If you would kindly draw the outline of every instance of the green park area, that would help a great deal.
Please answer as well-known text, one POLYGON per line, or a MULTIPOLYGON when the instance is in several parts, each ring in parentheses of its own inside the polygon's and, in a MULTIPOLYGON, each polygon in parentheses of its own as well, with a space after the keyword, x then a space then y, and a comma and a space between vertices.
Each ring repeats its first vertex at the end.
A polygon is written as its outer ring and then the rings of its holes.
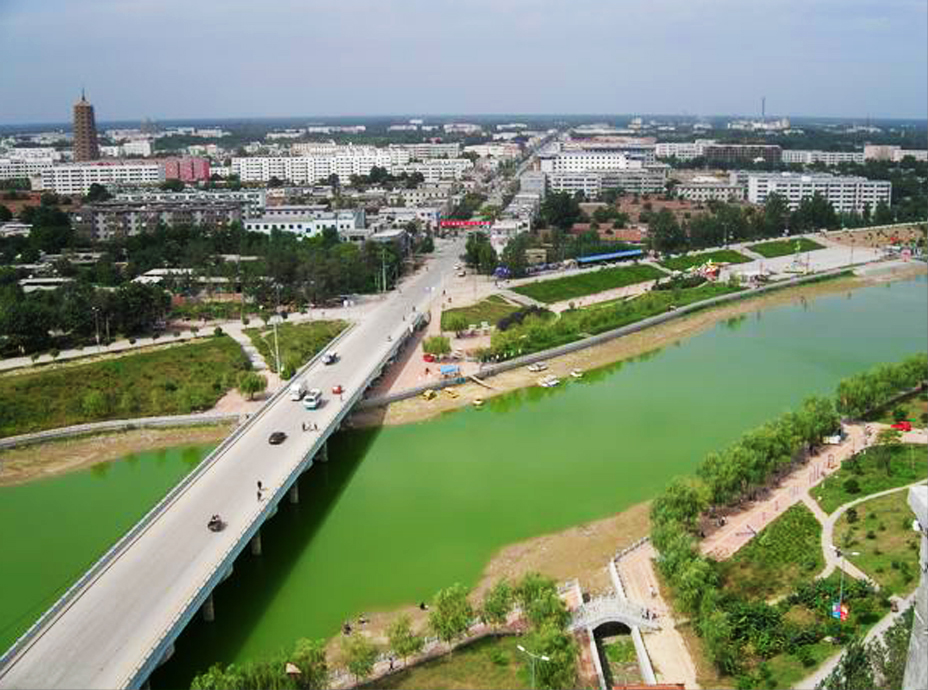
POLYGON ((838 521, 835 528, 835 541, 844 549, 847 559, 876 581, 884 593, 905 597, 918 585, 919 533, 912 528, 914 516, 908 504, 908 491, 903 489, 889 495, 869 500, 847 510, 838 521))
POLYGON ((719 571, 724 590, 740 597, 755 597, 767 599, 788 593, 799 579, 812 577, 825 566, 820 543, 821 525, 808 508, 800 503, 791 507, 775 520, 744 546, 730 559, 719 564, 719 571))
POLYGON ((845 503, 885 490, 910 484, 928 476, 925 460, 925 447, 911 444, 898 444, 896 445, 871 447, 844 462, 837 471, 812 490, 812 495, 826 513, 831 513, 845 503))
POLYGON ((634 644, 628 635, 620 635, 610 638, 606 638, 601 641, 601 646, 605 657, 604 672, 609 687, 632 685, 640 685, 644 683, 640 670, 634 644))
POLYGON ((776 240, 750 245, 748 248, 766 258, 772 258, 794 254, 798 252, 807 252, 822 249, 825 247, 818 243, 803 237, 795 239, 776 240))
POLYGON ((530 672, 521 653, 516 646, 522 642, 518 637, 487 637, 449 654, 380 679, 370 686, 387 690, 429 690, 433 688, 446 688, 450 690, 465 690, 475 688, 507 688, 516 689, 529 688, 531 683, 530 672))
POLYGON ((928 393, 922 392, 911 395, 891 406, 885 406, 876 413, 868 417, 868 421, 874 421, 889 424, 902 421, 910 421, 915 428, 928 428, 928 393))
POLYGON ((578 274, 555 279, 533 282, 512 288, 514 291, 544 303, 551 303, 578 298, 605 291, 647 281, 655 280, 664 277, 664 273, 655 267, 643 264, 586 270, 578 274))
POLYGON ((441 321, 441 327, 442 331, 462 330, 470 325, 479 325, 484 321, 494 326, 500 319, 517 311, 519 307, 510 303, 499 295, 491 295, 475 304, 464 307, 446 309, 442 312, 441 321))
POLYGON ((284 378, 290 378, 297 369, 307 362, 320 351, 345 328, 346 324, 342 321, 312 321, 298 324, 286 323, 279 324, 277 328, 277 347, 275 347, 275 337, 273 324, 260 328, 250 328, 243 331, 252 341, 267 363, 271 371, 277 372, 276 352, 279 346, 280 361, 284 371, 284 378))
POLYGON ((660 262, 662 266, 670 270, 677 271, 685 271, 695 266, 701 266, 707 262, 735 264, 746 263, 752 261, 752 259, 736 251, 727 249, 713 251, 694 254, 688 254, 667 259, 660 262))
POLYGON ((0 377, 0 436, 9 436, 82 423, 111 419, 182 414, 211 408, 225 392, 237 385, 239 375, 251 367, 238 344, 227 336, 221 335, 200 341, 159 347, 89 363, 49 365, 6 373, 0 377))

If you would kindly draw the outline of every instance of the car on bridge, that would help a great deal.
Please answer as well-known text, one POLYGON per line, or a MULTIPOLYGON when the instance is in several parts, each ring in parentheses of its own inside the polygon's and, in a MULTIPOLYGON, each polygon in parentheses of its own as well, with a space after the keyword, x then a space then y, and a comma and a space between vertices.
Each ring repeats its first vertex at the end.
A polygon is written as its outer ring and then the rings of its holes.
POLYGON ((287 437, 286 433, 280 431, 276 431, 271 433, 268 439, 269 444, 274 445, 280 445, 285 441, 287 437))
POLYGON ((322 361, 324 365, 331 365, 336 363, 339 359, 338 354, 334 351, 327 351, 323 356, 322 361))
POLYGON ((303 401, 304 408, 309 410, 316 409, 319 407, 322 401, 322 391, 319 389, 311 389, 307 394, 303 401))

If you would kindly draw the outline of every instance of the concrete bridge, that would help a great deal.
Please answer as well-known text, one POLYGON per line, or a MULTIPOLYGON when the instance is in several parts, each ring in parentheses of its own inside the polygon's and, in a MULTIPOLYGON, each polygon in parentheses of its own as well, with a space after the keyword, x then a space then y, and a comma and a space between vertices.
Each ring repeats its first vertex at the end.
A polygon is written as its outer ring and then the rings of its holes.
POLYGON ((660 627, 656 620, 648 617, 644 608, 631 602, 617 594, 592 598, 575 610, 569 628, 573 630, 588 629, 592 631, 604 624, 611 623, 620 623, 631 629, 636 627, 648 630, 659 630, 660 627))
POLYGON ((404 282, 401 291, 390 295, 363 321, 342 334, 333 348, 341 354, 337 364, 325 366, 316 358, 297 375, 325 393, 322 407, 308 412, 282 389, 229 437, 104 555, 0 658, 0 688, 124 688, 144 686, 153 670, 173 654, 175 640, 198 611, 209 621, 217 615, 211 598, 214 588, 233 573, 235 558, 248 547, 255 554, 261 554, 261 526, 275 514, 281 500, 299 501, 297 479, 315 463, 327 459, 327 441, 366 390, 398 352, 416 321, 426 314, 462 250, 462 242, 442 243, 425 271, 404 282), (206 529, 211 514, 219 513, 228 526, 217 534, 206 529), (269 445, 268 436, 282 430, 288 437, 282 445, 269 445), (303 431, 305 422, 316 422, 320 431, 303 431), (343 396, 330 393, 336 384, 345 387, 343 396), (257 490, 259 480, 265 489, 260 497, 257 490))

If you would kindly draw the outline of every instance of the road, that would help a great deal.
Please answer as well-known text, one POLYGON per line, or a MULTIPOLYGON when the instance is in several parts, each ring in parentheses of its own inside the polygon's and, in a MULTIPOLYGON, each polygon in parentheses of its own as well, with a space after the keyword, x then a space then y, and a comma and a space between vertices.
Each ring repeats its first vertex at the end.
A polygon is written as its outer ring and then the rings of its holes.
POLYGON ((235 555, 245 548, 254 530, 272 514, 307 457, 316 452, 349 408, 363 393, 362 387, 408 328, 413 308, 423 313, 442 289, 443 279, 451 275, 464 241, 440 241, 427 269, 404 281, 401 291, 392 292, 338 343, 339 361, 333 365, 313 364, 305 375, 308 384, 326 391, 322 408, 309 412, 287 395, 278 396, 251 419, 235 442, 207 461, 204 469, 135 538, 118 549, 114 558, 68 600, 66 605, 0 668, 0 688, 114 688, 143 683, 210 590, 225 576, 235 555), (229 524, 223 532, 213 534, 205 525, 215 512, 229 524), (274 431, 284 431, 289 438, 280 446, 269 446, 268 437, 274 431), (308 421, 316 422, 323 432, 303 432, 301 426, 308 421), (331 394, 332 385, 345 386, 344 400, 331 394), (265 500, 258 500, 257 481, 265 486, 265 500))

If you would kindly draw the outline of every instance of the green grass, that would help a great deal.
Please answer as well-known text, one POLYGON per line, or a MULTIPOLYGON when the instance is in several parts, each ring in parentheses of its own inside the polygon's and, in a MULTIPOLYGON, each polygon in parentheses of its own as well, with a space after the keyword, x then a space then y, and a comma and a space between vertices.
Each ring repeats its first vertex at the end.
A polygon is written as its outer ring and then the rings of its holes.
POLYGON ((869 448, 857 455, 854 461, 845 461, 839 470, 810 491, 825 513, 831 513, 845 503, 888 489, 906 485, 928 476, 926 465, 925 447, 907 444, 887 451, 879 448, 869 448), (889 473, 880 464, 880 456, 882 452, 890 452, 889 473), (845 481, 854 478, 859 486, 859 491, 851 493, 845 485, 845 481))
POLYGON ((904 597, 914 590, 918 583, 919 535, 911 527, 914 516, 908 505, 908 491, 902 490, 895 493, 868 501, 856 506, 857 518, 853 523, 849 522, 847 512, 840 518, 835 527, 836 541, 843 545, 848 559, 879 584, 883 592, 904 597), (860 556, 849 555, 856 551, 860 556))
POLYGON ((639 684, 643 682, 633 641, 623 635, 623 639, 603 640, 602 647, 609 667, 607 673, 607 681, 611 679, 611 685, 620 685, 639 684))
POLYGON ((502 318, 520 309, 520 307, 509 303, 499 295, 492 295, 473 305, 443 310, 441 318, 441 330, 448 330, 447 323, 450 316, 461 315, 465 317, 467 324, 473 324, 479 326, 484 320, 493 326, 502 318))
POLYGON ((731 558, 718 565, 725 590, 744 598, 769 598, 790 592, 797 580, 814 576, 824 565, 820 544, 821 526, 808 508, 797 503, 768 525, 731 558))
POLYGON ((236 384, 239 372, 249 369, 248 361, 238 344, 226 335, 200 341, 140 352, 91 363, 58 365, 31 370, 26 373, 10 372, 0 377, 0 436, 8 436, 100 420, 150 416, 183 414, 212 407, 225 392, 236 384))
POLYGON ((928 420, 928 396, 922 393, 912 395, 890 407, 881 410, 877 413, 868 418, 868 421, 875 421, 890 424, 895 422, 893 413, 896 408, 901 408, 905 411, 906 419, 912 422, 913 426, 920 428, 925 428, 928 420))
POLYGON ((701 253, 683 255, 662 261, 660 264, 670 270, 677 271, 684 271, 694 266, 698 266, 703 264, 710 260, 716 263, 722 263, 739 264, 754 260, 734 250, 726 249, 701 253))
POLYGON ((823 245, 803 237, 797 239, 781 240, 776 240, 750 245, 748 248, 766 258, 772 258, 795 254, 797 251, 797 243, 799 252, 805 252, 823 249, 823 245))
POLYGON ((517 637, 484 638, 483 639, 435 660, 429 661, 378 680, 368 687, 381 689, 428 690, 439 688, 450 690, 477 690, 503 688, 518 690, 531 687, 530 672, 515 646, 521 642, 517 637))
MULTIPOLYGON (((341 321, 314 321, 297 324, 285 323, 279 324, 277 338, 279 342, 280 358, 282 365, 302 366, 320 351, 345 328, 346 324, 341 321)), ((266 327, 244 329, 244 333, 250 338, 267 363, 270 370, 277 372, 275 349, 274 327, 270 325, 266 327)))
POLYGON ((666 275, 654 266, 639 264, 602 269, 591 269, 576 275, 543 281, 538 281, 512 288, 514 291, 541 302, 552 303, 576 298, 638 283, 658 279, 666 275))
POLYGON ((820 641, 806 646, 809 651, 813 663, 808 667, 803 665, 795 655, 783 653, 776 655, 769 659, 767 663, 771 673, 771 687, 778 688, 792 688, 796 683, 814 672, 816 668, 832 656, 840 652, 842 648, 828 642, 820 641))

